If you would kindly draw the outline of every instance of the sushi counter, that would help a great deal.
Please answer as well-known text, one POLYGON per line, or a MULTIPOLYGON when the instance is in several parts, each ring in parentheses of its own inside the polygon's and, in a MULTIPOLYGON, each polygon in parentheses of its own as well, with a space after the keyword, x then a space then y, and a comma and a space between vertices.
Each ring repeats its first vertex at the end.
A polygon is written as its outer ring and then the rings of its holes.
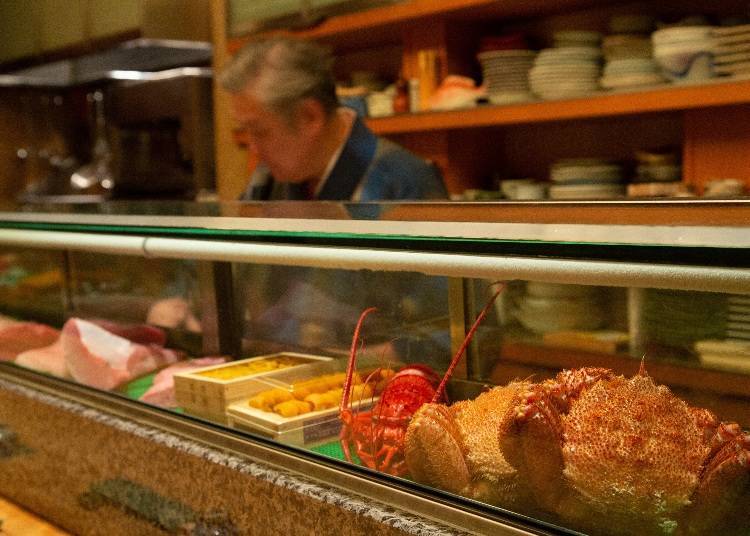
POLYGON ((311 477, 273 465, 273 456, 260 453, 249 454, 240 441, 224 438, 219 448, 186 438, 184 430, 171 433, 135 418, 92 407, 92 401, 82 404, 4 378, 0 380, 0 405, 4 429, 13 431, 15 439, 4 443, 2 495, 50 519, 75 534, 136 534, 169 533, 233 535, 262 533, 267 534, 329 533, 346 534, 461 534, 458 530, 332 485, 326 485, 311 477))
POLYGON ((152 206, 73 207, 55 212, 0 214, 0 495, 72 534, 381 534, 385 535, 666 534, 747 534, 743 506, 750 495, 750 346, 750 263, 749 204, 715 202, 708 209, 726 216, 701 225, 705 206, 682 207, 682 221, 648 224, 652 206, 643 206, 631 221, 628 207, 612 206, 606 221, 580 224, 562 209, 559 222, 508 221, 503 207, 466 205, 318 206, 320 218, 298 218, 287 205, 191 206, 154 215, 152 206))

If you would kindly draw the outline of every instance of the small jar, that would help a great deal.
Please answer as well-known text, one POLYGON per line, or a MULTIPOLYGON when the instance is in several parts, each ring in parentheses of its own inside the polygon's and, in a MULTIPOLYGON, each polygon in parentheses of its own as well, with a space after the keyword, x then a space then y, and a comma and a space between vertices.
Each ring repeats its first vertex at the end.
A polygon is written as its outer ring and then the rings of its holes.
POLYGON ((407 81, 403 79, 399 79, 396 84, 396 93, 394 97, 393 106, 394 113, 406 113, 410 111, 409 104, 409 87, 407 81))

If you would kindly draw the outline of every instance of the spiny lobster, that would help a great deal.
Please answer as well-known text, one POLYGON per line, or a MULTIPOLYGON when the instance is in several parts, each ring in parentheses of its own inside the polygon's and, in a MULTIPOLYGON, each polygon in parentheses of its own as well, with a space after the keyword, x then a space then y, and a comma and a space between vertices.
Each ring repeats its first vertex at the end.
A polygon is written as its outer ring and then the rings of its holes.
MULTIPOLYGON (((354 332, 340 407, 340 419, 342 423, 340 442, 345 458, 352 463, 351 444, 362 463, 369 468, 397 476, 403 476, 407 471, 404 455, 404 437, 411 418, 424 403, 445 401, 444 393, 446 384, 480 324, 505 285, 501 285, 477 317, 451 362, 442 380, 429 366, 418 364, 405 366, 388 380, 377 402, 371 411, 352 411, 350 401, 353 376, 358 348, 360 343, 360 333, 365 317, 378 309, 372 308, 365 309, 360 316, 354 332)), ((379 372, 375 370, 366 381, 379 372)))

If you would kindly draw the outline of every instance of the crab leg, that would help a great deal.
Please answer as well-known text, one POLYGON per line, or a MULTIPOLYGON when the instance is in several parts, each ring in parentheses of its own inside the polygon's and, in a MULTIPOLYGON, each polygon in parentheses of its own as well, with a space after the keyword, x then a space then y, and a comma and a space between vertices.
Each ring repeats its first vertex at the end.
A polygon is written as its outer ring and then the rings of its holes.
POLYGON ((471 474, 466 462, 466 456, 461 435, 450 409, 441 404, 428 403, 422 406, 415 415, 406 433, 406 459, 411 475, 418 481, 454 493, 462 493, 471 482, 471 474))
POLYGON ((688 512, 685 530, 687 534, 712 534, 726 533, 733 534, 733 530, 738 526, 746 526, 747 506, 750 502, 750 434, 739 434, 727 443, 710 459, 703 472, 700 482, 691 499, 692 504, 688 512))

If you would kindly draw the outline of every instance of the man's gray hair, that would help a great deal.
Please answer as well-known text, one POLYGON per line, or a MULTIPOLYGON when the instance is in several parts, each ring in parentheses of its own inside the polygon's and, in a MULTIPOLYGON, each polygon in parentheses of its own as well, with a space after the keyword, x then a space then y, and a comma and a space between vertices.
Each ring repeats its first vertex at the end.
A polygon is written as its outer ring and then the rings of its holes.
POLYGON ((248 90, 263 103, 269 106, 277 112, 289 117, 293 114, 294 105, 306 98, 316 99, 322 104, 326 112, 330 114, 339 106, 335 91, 335 81, 332 70, 333 59, 329 50, 313 42, 287 37, 270 37, 249 43, 235 55, 220 76, 220 82, 225 89, 232 93, 239 93, 248 90))

